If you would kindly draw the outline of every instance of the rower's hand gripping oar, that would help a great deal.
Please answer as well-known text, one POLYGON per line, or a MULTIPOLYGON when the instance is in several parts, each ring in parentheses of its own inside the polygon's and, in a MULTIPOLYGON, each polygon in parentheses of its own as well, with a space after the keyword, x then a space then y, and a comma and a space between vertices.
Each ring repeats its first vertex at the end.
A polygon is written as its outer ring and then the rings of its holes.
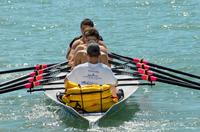
POLYGON ((68 62, 63 62, 55 65, 49 66, 51 67, 46 67, 45 69, 37 71, 32 72, 28 74, 18 78, 16 78, 12 80, 7 81, 0 84, 0 87, 7 85, 9 85, 15 82, 26 79, 26 78, 33 77, 39 75, 43 73, 49 72, 49 70, 56 69, 57 68, 61 68, 59 67, 64 66, 68 64, 68 62))

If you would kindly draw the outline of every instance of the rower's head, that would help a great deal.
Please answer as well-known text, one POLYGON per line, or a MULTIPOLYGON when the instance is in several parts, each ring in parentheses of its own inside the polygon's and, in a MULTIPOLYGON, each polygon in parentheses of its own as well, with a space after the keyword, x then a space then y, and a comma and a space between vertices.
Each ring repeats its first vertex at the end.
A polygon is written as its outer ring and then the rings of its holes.
POLYGON ((86 43, 93 42, 98 42, 100 38, 99 32, 93 27, 85 29, 84 34, 83 32, 84 40, 86 43))
POLYGON ((93 43, 89 43, 87 49, 87 54, 88 60, 89 62, 94 64, 98 63, 99 57, 101 53, 100 51, 100 47, 99 47, 98 43, 91 42, 93 43))
POLYGON ((83 20, 80 25, 81 30, 82 34, 84 33, 85 29, 92 27, 94 27, 94 25, 93 21, 88 18, 87 18, 83 20))

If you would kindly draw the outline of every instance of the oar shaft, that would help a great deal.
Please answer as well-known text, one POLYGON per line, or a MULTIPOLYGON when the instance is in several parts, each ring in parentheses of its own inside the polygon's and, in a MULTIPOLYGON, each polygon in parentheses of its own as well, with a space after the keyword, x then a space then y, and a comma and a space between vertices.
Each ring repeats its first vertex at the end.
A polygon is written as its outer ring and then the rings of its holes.
POLYGON ((112 69, 113 72, 119 74, 131 76, 137 77, 141 77, 138 72, 133 72, 133 73, 125 71, 118 70, 116 69, 112 69))
POLYGON ((194 86, 195 85, 190 85, 178 82, 175 82, 170 80, 166 80, 158 78, 157 81, 160 82, 161 82, 174 85, 180 86, 188 88, 197 89, 195 90, 200 90, 200 87, 194 86))
POLYGON ((19 85, 21 86, 12 87, 5 89, 0 89, 0 94, 6 93, 18 90, 23 89, 24 89, 24 85, 19 85))
POLYGON ((10 87, 15 87, 19 85, 22 85, 26 83, 29 83, 29 80, 23 80, 19 82, 17 82, 17 83, 6 86, 0 88, 0 90, 7 89, 12 88, 10 87))
POLYGON ((19 78, 8 81, 4 82, 0 84, 0 87, 5 86, 9 84, 11 84, 18 81, 25 79, 29 77, 29 75, 25 75, 19 78))
MULTIPOLYGON (((63 90, 66 88, 62 87, 59 87, 55 88, 49 88, 35 89, 30 89, 26 91, 29 92, 32 93, 30 92, 41 91, 54 90, 63 90)), ((140 86, 145 85, 151 85, 151 86, 156 84, 154 83, 130 83, 128 84, 118 84, 117 87, 120 86, 139 86, 142 85, 140 86)))
POLYGON ((118 66, 124 68, 133 70, 137 70, 137 67, 133 67, 126 64, 122 64, 118 62, 109 60, 109 63, 115 65, 113 66, 118 66))
POLYGON ((43 80, 36 82, 28 83, 26 84, 13 87, 11 87, 4 89, 0 89, 0 94, 6 93, 22 89, 27 88, 28 89, 38 86, 42 85, 46 83, 48 83, 52 81, 55 81, 60 80, 65 78, 65 75, 57 77, 53 77, 47 80, 43 80))
MULTIPOLYGON (((183 75, 184 75, 195 78, 200 79, 200 76, 189 73, 188 73, 181 71, 170 68, 155 64, 145 61, 145 63, 149 65, 150 66, 158 68, 172 72, 177 73, 183 75)), ((110 56, 117 59, 127 62, 132 63, 130 64, 135 64, 133 62, 133 58, 128 57, 113 53, 110 53, 109 56, 110 56)))
POLYGON ((41 67, 45 65, 45 67, 48 67, 56 64, 55 62, 54 64, 50 64, 46 65, 47 64, 33 66, 33 67, 22 68, 9 70, 4 71, 0 71, 0 74, 3 74, 12 73, 24 71, 33 70, 40 70, 40 66, 41 67))
POLYGON ((156 77, 158 77, 164 79, 170 80, 182 83, 189 83, 193 84, 200 85, 199 83, 185 79, 178 76, 176 76, 172 74, 170 74, 168 73, 154 68, 148 67, 148 70, 147 70, 140 68, 139 67, 138 72, 141 74, 152 75, 156 77), (156 71, 157 73, 152 72, 153 71, 156 71), (164 74, 162 75, 161 75, 159 74, 164 74), (164 75, 165 75, 166 76, 162 76, 164 75), (151 71, 149 70, 153 70, 151 71), (173 78, 170 78, 171 77, 173 78))
MULTIPOLYGON (((150 67, 150 70, 160 73, 167 76, 171 76, 170 77, 178 79, 177 81, 180 80, 184 81, 185 82, 186 82, 197 85, 198 86, 200 86, 200 83, 186 79, 175 75, 171 74, 168 73, 154 68, 150 67)), ((158 76, 158 74, 155 74, 155 76, 158 76)))
POLYGON ((173 72, 184 75, 195 78, 200 79, 200 76, 199 76, 192 74, 184 72, 177 70, 166 67, 165 67, 151 63, 148 62, 148 65, 159 68, 165 70, 169 70, 167 71, 173 72))
MULTIPOLYGON (((143 80, 140 78, 120 78, 122 79, 117 79, 117 81, 128 81, 139 80, 143 80)), ((52 83, 46 83, 42 85, 64 85, 64 82, 56 82, 52 83)))
POLYGON ((65 68, 57 69, 57 70, 50 72, 47 73, 42 76, 45 77, 46 77, 58 74, 62 72, 69 72, 69 71, 71 67, 67 67, 65 68))
POLYGON ((66 62, 59 63, 50 67, 44 69, 44 72, 49 72, 49 70, 55 69, 59 68, 68 64, 68 61, 64 61, 66 62))
MULTIPOLYGON (((59 67, 64 66, 68 64, 68 62, 64 62, 54 65, 48 67, 42 70, 36 71, 33 72, 18 78, 5 82, 1 83, 0 86, 0 87, 5 86, 9 84, 11 84, 21 80, 23 80, 29 77, 33 77, 43 73, 50 73, 45 75, 44 76, 44 77, 52 75, 53 73, 51 74, 50 71, 51 70, 58 68, 61 68, 59 67)), ((55 72, 54 72, 55 75, 57 73, 55 72)), ((69 70, 68 68, 67 70, 69 70)), ((65 71, 64 69, 63 71, 65 71)))
POLYGON ((41 91, 54 90, 64 90, 66 88, 62 87, 59 87, 55 88, 49 88, 35 89, 30 89, 26 91, 28 92, 32 93, 31 92, 41 91))
POLYGON ((67 75, 61 75, 63 76, 49 78, 48 80, 42 80, 40 81, 40 85, 46 84, 53 81, 56 81, 64 79, 66 76, 67 75))
POLYGON ((151 85, 151 86, 156 84, 154 83, 130 83, 128 84, 119 84, 116 86, 133 86, 146 85, 151 85))

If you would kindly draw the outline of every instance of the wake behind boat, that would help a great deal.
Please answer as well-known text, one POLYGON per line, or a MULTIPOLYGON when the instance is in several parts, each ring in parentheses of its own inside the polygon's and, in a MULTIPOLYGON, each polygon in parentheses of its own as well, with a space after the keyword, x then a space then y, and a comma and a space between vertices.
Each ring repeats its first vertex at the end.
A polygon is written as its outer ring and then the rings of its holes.
MULTIPOLYGON (((105 116, 109 114, 111 112, 113 113, 119 111, 119 107, 121 103, 123 103, 138 89, 138 85, 134 86, 128 85, 126 86, 120 86, 116 88, 118 89, 122 89, 124 92, 124 98, 112 106, 105 112, 103 112, 87 113, 81 112, 81 113, 77 111, 73 108, 64 104, 58 100, 56 96, 58 92, 62 92, 65 90, 51 90, 45 92, 46 95, 52 100, 61 106, 69 113, 76 117, 80 118, 87 121, 89 123, 95 123, 105 116)), ((120 81, 119 84, 128 84, 133 83, 135 84, 139 82, 136 80, 131 80, 129 81, 120 81)), ((63 89, 64 89, 64 84, 59 84, 61 85, 52 85, 44 86, 44 88, 50 88, 63 87, 63 89)), ((130 78, 130 76, 124 75, 116 75, 116 78, 119 79, 125 79, 130 78)), ((55 81, 58 82, 62 82, 65 80, 61 80, 59 81, 55 81)), ((67 73, 63 73, 59 75, 62 75, 67 73)))

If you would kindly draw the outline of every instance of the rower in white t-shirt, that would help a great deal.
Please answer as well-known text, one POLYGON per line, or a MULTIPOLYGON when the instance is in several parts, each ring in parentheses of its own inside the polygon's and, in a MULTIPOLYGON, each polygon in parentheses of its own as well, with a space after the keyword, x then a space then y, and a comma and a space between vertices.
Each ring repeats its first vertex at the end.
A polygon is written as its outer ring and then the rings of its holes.
POLYGON ((73 82, 77 83, 81 85, 94 84, 110 84, 113 86, 112 89, 112 93, 116 98, 117 94, 116 87, 115 87, 117 84, 117 79, 114 75, 110 67, 106 66, 105 64, 99 63, 100 49, 98 44, 94 42, 90 43, 89 42, 87 49, 87 56, 88 62, 81 64, 75 67, 74 68, 66 77, 65 81, 69 80, 73 82))

